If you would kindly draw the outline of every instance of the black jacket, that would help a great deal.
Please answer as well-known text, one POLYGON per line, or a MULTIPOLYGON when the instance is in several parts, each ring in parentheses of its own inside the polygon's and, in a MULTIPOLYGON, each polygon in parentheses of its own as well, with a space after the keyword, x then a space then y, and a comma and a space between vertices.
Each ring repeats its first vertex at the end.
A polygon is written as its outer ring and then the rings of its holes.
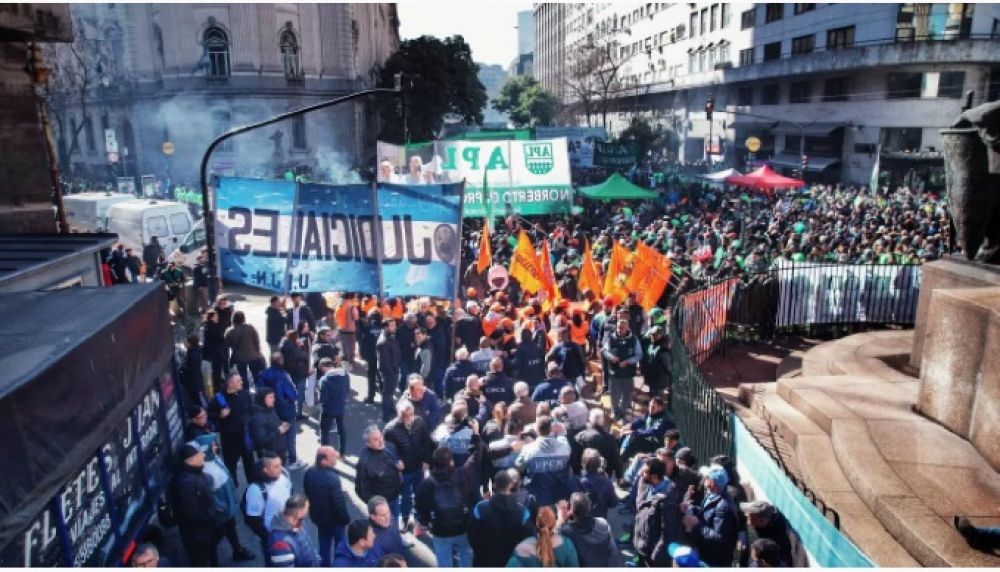
POLYGON ((212 361, 213 359, 224 360, 228 358, 226 345, 224 337, 225 332, 225 328, 221 323, 215 324, 206 321, 204 327, 203 360, 212 361))
POLYGON ((286 319, 282 311, 269 306, 266 310, 266 343, 276 345, 280 343, 286 334, 286 319))
POLYGON ((172 502, 177 524, 183 529, 193 532, 210 534, 218 522, 213 494, 212 481, 211 477, 205 474, 202 468, 195 468, 183 463, 175 478, 172 502))
POLYGON ((796 562, 793 556, 792 544, 787 521, 783 514, 775 510, 767 525, 760 528, 753 529, 758 538, 764 538, 772 540, 778 545, 781 557, 786 566, 808 566, 808 562, 796 562))
POLYGON ((401 351, 401 363, 410 366, 411 370, 415 360, 415 329, 402 324, 397 329, 396 338, 401 351))
POLYGON ((249 421, 249 431, 254 449, 258 453, 265 450, 273 451, 282 457, 287 449, 287 440, 284 434, 279 432, 279 426, 281 422, 274 408, 266 408, 261 405, 255 405, 249 421))
POLYGON ((458 360, 450 365, 444 374, 445 392, 444 398, 449 401, 453 399, 455 394, 466 387, 466 380, 469 375, 476 374, 477 370, 474 364, 468 360, 458 360))
POLYGON ((532 390, 544 380, 546 376, 545 365, 545 353, 542 348, 532 342, 520 343, 516 348, 512 362, 515 379, 527 382, 532 390))
POLYGON ((515 397, 513 389, 513 381, 503 372, 496 373, 491 372, 485 376, 482 388, 482 392, 490 403, 496 404, 502 401, 509 405, 514 401, 515 397))
POLYGON ((624 473, 617 439, 606 430, 588 427, 576 434, 571 442, 572 448, 571 464, 575 472, 580 473, 582 469, 582 452, 589 447, 597 450, 605 461, 605 469, 609 477, 622 476, 624 473))
POLYGON ((382 376, 383 380, 390 380, 389 385, 395 388, 395 381, 399 378, 402 357, 402 353, 396 335, 390 335, 387 330, 383 330, 380 335, 375 347, 377 356, 377 367, 382 376))
POLYGON ((300 345, 292 342, 288 339, 281 341, 280 350, 283 357, 285 371, 290 375, 293 381, 305 379, 309 375, 310 363, 310 356, 308 351, 304 345, 300 345))
POLYGON ((250 395, 244 388, 233 394, 218 392, 209 403, 207 412, 218 432, 226 438, 239 438, 241 442, 252 412, 253 407, 250 395), (223 418, 220 412, 227 407, 231 410, 229 415, 223 418))
POLYGON ((383 433, 385 441, 392 444, 398 454, 399 459, 404 462, 404 472, 422 471, 422 463, 430 463, 433 445, 428 427, 423 419, 416 416, 409 429, 397 418, 393 419, 386 425, 383 433))
POLYGON ((323 467, 316 465, 306 471, 303 478, 303 489, 309 501, 309 517, 317 526, 328 527, 345 526, 351 521, 347 506, 346 494, 343 489, 339 474, 331 467, 323 467))
POLYGON ((357 495, 365 502, 377 495, 381 496, 391 503, 399 496, 402 486, 402 478, 395 465, 398 457, 388 449, 374 450, 366 446, 361 452, 357 460, 355 485, 357 495))
MULTIPOLYGON (((308 305, 303 303, 299 307, 299 314, 300 322, 305 321, 309 323, 310 331, 315 333, 316 329, 316 323, 315 318, 311 309, 308 305)), ((285 312, 285 320, 287 329, 293 329, 293 309, 291 308, 285 312)))
POLYGON ((587 517, 582 519, 573 519, 563 524, 558 531, 562 536, 571 540, 577 552, 580 568, 609 568, 624 567, 624 561, 613 536, 610 526, 606 520, 602 518, 587 517))
POLYGON ((636 551, 654 566, 669 566, 670 560, 668 545, 680 539, 681 533, 680 492, 667 480, 667 490, 646 495, 648 486, 641 482, 637 495, 633 540, 636 551))
POLYGON ((457 321, 455 326, 456 338, 459 344, 464 345, 470 353, 474 352, 478 347, 479 341, 483 334, 482 324, 480 318, 467 315, 457 321))
POLYGON ((488 500, 484 500, 475 505, 469 519, 468 539, 473 551, 473 566, 477 568, 482 567, 505 567, 517 544, 534 533, 534 529, 530 511, 516 500, 515 496, 497 494, 488 500))
POLYGON ((738 539, 738 530, 739 526, 736 507, 731 499, 725 493, 712 497, 707 498, 702 506, 695 509, 700 519, 699 525, 694 528, 693 533, 697 550, 702 561, 712 567, 727 567, 732 565, 734 552, 738 539))

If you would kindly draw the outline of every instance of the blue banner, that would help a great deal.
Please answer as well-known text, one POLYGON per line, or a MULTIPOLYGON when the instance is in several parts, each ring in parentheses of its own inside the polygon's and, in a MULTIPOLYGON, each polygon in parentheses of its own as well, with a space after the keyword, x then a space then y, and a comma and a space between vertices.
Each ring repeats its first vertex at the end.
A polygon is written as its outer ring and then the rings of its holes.
POLYGON ((277 180, 218 178, 216 189, 216 215, 215 234, 223 280, 280 292, 286 291, 286 279, 288 267, 288 256, 291 240, 291 229, 296 197, 296 183, 277 180))
POLYGON ((385 297, 428 296, 452 300, 455 296, 457 275, 460 271, 460 228, 464 183, 408 186, 383 183, 378 187, 378 213, 383 223, 384 256, 382 262, 382 286, 385 297))
POLYGON ((219 178, 216 193, 216 238, 223 279, 278 292, 301 291, 331 291, 398 296, 428 296, 453 299, 460 262, 459 229, 464 183, 414 186, 383 184, 376 189, 368 185, 337 186, 270 180, 219 178), (378 257, 380 239, 382 258, 378 257))

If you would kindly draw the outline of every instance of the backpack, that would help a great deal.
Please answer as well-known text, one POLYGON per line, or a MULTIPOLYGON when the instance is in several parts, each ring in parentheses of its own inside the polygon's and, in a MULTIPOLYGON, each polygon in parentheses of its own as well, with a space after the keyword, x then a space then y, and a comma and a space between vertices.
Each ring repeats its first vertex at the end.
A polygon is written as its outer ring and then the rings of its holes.
POLYGON ((240 501, 240 510, 249 528, 260 538, 267 538, 267 531, 264 522, 264 510, 260 516, 252 516, 247 514, 247 496, 252 487, 257 487, 261 493, 265 507, 268 499, 268 493, 266 488, 259 483, 254 482, 248 485, 240 501))
POLYGON ((468 509, 465 505, 461 491, 452 481, 438 481, 432 477, 431 479, 434 484, 433 505, 431 519, 432 529, 435 534, 447 536, 460 534, 466 531, 468 509))

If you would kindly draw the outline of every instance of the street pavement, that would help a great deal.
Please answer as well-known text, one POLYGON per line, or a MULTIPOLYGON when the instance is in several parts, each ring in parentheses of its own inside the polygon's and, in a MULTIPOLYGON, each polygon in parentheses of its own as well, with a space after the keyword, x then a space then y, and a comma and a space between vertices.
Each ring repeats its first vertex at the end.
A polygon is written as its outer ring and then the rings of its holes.
MULTIPOLYGON (((348 507, 352 518, 367 518, 367 508, 354 491, 355 468, 358 454, 363 447, 362 435, 366 427, 373 424, 382 427, 380 399, 373 405, 367 405, 363 401, 367 394, 367 382, 364 365, 355 365, 351 375, 351 390, 347 405, 346 417, 348 428, 347 451, 341 451, 341 459, 336 467, 341 476, 345 491, 348 495, 348 507)), ((226 292, 237 310, 245 313, 248 322, 256 328, 263 340, 266 319, 265 311, 272 293, 247 287, 237 286, 227 288, 226 292)), ((224 538, 219 545, 219 566, 234 567, 264 567, 259 540, 241 519, 237 516, 239 535, 242 543, 258 556, 253 561, 233 562, 228 542, 224 538)), ((300 423, 300 431, 296 440, 298 459, 308 466, 314 462, 316 451, 320 445, 318 435, 318 419, 314 417, 300 423)), ((164 531, 165 547, 164 554, 172 565, 186 565, 187 561, 180 543, 177 528, 164 531)), ((434 567, 436 561, 426 539, 420 538, 406 556, 411 565, 434 567)), ((607 518, 618 536, 622 529, 622 516, 614 508, 607 518)), ((293 482, 293 491, 302 492, 302 480, 306 467, 290 472, 293 482)), ((239 493, 241 499, 246 486, 241 469, 237 476, 239 480, 239 493)), ((315 543, 317 539, 315 528, 310 521, 307 525, 315 543)), ((331 435, 335 447, 339 445, 339 436, 331 435)), ((413 537, 405 533, 404 539, 413 537)))

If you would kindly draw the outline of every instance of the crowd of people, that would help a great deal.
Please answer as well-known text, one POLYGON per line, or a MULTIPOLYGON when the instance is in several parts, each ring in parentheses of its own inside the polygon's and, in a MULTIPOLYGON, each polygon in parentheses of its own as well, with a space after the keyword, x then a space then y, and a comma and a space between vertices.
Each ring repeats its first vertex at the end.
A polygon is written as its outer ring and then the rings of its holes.
POLYGON ((700 463, 677 430, 670 411, 669 311, 681 294, 701 283, 764 272, 779 260, 841 263, 916 264, 942 256, 950 249, 947 203, 934 193, 822 185, 771 194, 669 181, 656 200, 635 204, 590 204, 577 214, 524 220, 513 215, 490 227, 492 265, 509 266, 519 231, 527 231, 537 246, 547 240, 559 295, 554 301, 524 291, 514 279, 502 290, 491 288, 478 265, 482 226, 467 220, 463 236, 463 279, 460 299, 442 302, 312 293, 270 298, 263 335, 222 294, 211 304, 199 298, 204 330, 188 338, 181 379, 189 415, 183 466, 171 490, 171 506, 191 565, 217 565, 218 544, 226 537, 235 560, 252 558, 257 549, 272 566, 401 566, 415 563, 410 554, 414 541, 428 543, 438 566, 793 566, 807 563, 792 531, 777 508, 747 494, 732 459, 721 455, 700 463), (622 298, 579 287, 583 249, 589 244, 599 265, 606 270, 615 241, 630 249, 640 242, 669 257, 674 277, 655 307, 645 309, 635 291, 622 298), (383 423, 362 427, 347 417, 352 372, 367 377, 366 405, 378 405, 383 423), (297 454, 302 421, 315 417, 320 447, 310 465, 297 454), (355 455, 353 491, 366 507, 367 517, 351 518, 342 457, 355 455), (233 528, 240 517, 259 538, 259 547, 242 546, 233 528), (347 437, 362 434, 362 445, 351 451, 347 437), (295 471, 304 471, 301 488, 292 484, 295 471), (317 527, 316 538, 303 525, 309 520, 317 527), (248 486, 239 495, 239 472, 248 486))

